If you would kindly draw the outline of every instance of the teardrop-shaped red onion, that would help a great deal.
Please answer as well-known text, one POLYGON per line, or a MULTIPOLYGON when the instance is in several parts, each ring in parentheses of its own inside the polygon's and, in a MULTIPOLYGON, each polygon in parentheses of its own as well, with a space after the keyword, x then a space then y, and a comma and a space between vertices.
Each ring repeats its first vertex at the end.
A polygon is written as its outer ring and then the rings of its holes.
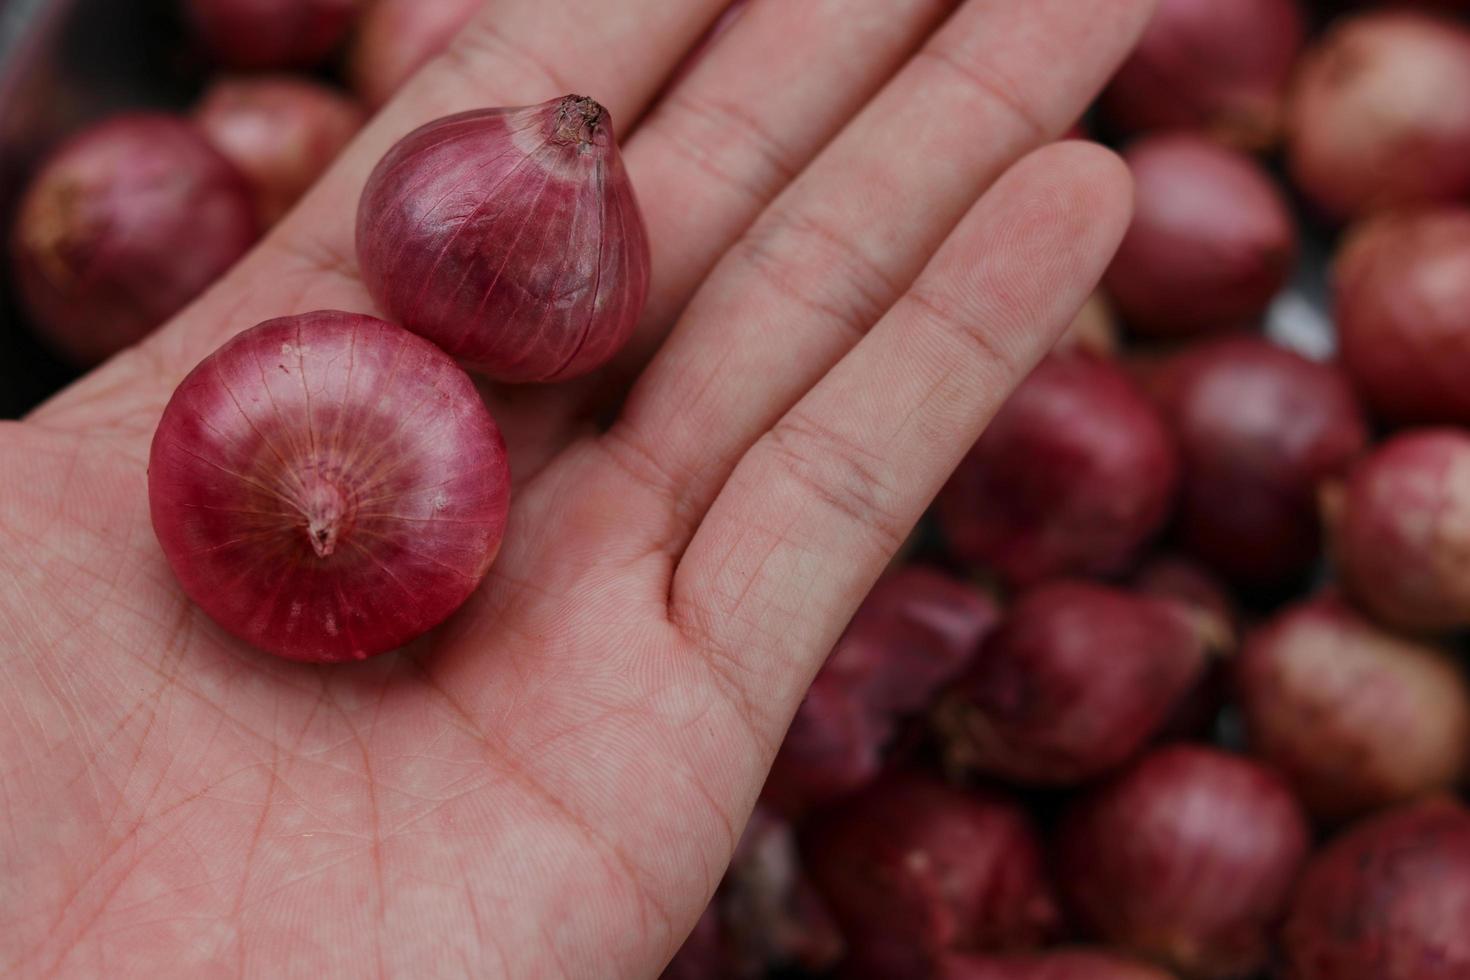
POLYGON ((1295 898, 1283 938, 1290 980, 1464 980, 1470 972, 1470 811, 1447 799, 1435 799, 1394 809, 1358 824, 1328 844, 1309 864, 1295 898))
POLYGON ((364 0, 183 0, 189 20, 211 54, 230 67, 253 70, 277 68, 311 67, 325 60, 343 40, 364 0))
POLYGON ((1135 216, 1104 281, 1124 320, 1136 331, 1154 337, 1196 336, 1256 324, 1288 279, 1295 264, 1298 249, 1296 225, 1284 195, 1264 168, 1251 157, 1192 133, 1149 136, 1130 147, 1124 154, 1135 182, 1135 216))
POLYGON ((950 688, 936 714, 949 760, 960 767, 1026 784, 1069 785, 1093 778, 1125 762, 1163 725, 1186 693, 1201 679, 1207 663, 1213 624, 1206 623, 1201 613, 1180 602, 1085 582, 1058 581, 1038 587, 1022 596, 967 670, 950 688))
POLYGON ((1389 625, 1409 630, 1440 631, 1470 626, 1470 575, 1466 574, 1466 556, 1470 554, 1470 435, 1458 428, 1411 430, 1388 440, 1353 468, 1344 485, 1324 494, 1333 556, 1344 588, 1358 605, 1389 625))
POLYGON ((1379 217, 1353 233, 1335 263, 1335 314, 1344 363, 1377 416, 1394 423, 1470 424, 1470 318, 1470 208, 1447 207, 1433 210, 1379 217))
POLYGON ((1038 954, 993 956, 977 955, 950 955, 941 961, 933 980, 1172 980, 1172 975, 1161 969, 1108 952, 1082 949, 1056 950, 1038 954))
POLYGON ((642 218, 620 155, 607 111, 589 97, 569 96, 532 107, 472 111, 441 119, 418 129, 396 144, 374 170, 362 195, 357 220, 357 250, 364 280, 378 303, 397 322, 496 380, 515 382, 563 380, 589 372, 609 360, 629 338, 644 308, 649 284, 649 246, 642 218))
POLYGON ((1312 361, 1257 336, 1245 334, 1191 346, 1164 361, 1150 385, 1177 435, 1184 462, 1184 474, 1174 532, 1184 547, 1238 586, 1261 593, 1296 584, 1310 572, 1322 554, 1317 494, 1322 481, 1342 474, 1366 449, 1370 434, 1347 375, 1333 365, 1312 361))
POLYGON ((257 230, 247 185, 237 170, 186 121, 160 112, 119 115, 82 131, 60 147, 39 169, 20 204, 11 240, 18 289, 31 317, 47 341, 77 364, 92 365, 134 343, 167 320, 220 276, 255 242, 257 230))
POLYGON ((1055 931, 1058 917, 1039 842, 1025 810, 1005 796, 990 792, 957 790, 923 775, 892 774, 803 828, 803 850, 809 872, 842 927, 849 946, 851 975, 899 980, 928 978, 935 958, 948 951, 1028 949, 1037 946, 1055 931))
POLYGON ((1122 369, 1110 361, 1080 352, 1057 352, 1046 359, 1008 400, 962 463, 939 497, 937 511, 940 526, 955 554, 964 561, 995 572, 1012 586, 1024 586, 1059 575, 1111 573, 1123 570, 1167 519, 1179 480, 1178 448, 1156 409, 1122 369))
POLYGON ((152 521, 164 553, 188 596, 225 630, 261 649, 290 659, 317 662, 360 659, 399 647, 443 621, 477 588, 498 551, 509 508, 509 477, 504 444, 471 379, 440 350, 396 326, 362 315, 325 311, 267 321, 240 334, 202 361, 175 390, 154 436, 148 471, 152 521))
POLYGON ((1104 92, 1102 105, 1109 119, 1126 132, 1167 129, 1205 130, 1216 138, 1250 150, 1274 144, 1281 128, 1288 83, 1306 36, 1306 19, 1298 0, 1162 0, 1136 48, 1104 92))
POLYGON ((1118 777, 1078 801, 1064 817, 1057 838, 1057 879, 1076 917, 1090 933, 1119 948, 1167 966, 1190 980, 1245 980, 1265 965, 1274 929, 1285 911, 1292 886, 1309 851, 1310 837, 1305 815, 1285 784, 1272 772, 1250 761, 1209 748, 1179 745, 1154 751, 1118 777))
POLYGON ((1463 674, 1443 650, 1382 631, 1333 597, 1322 597, 1287 609, 1251 635, 1236 665, 1237 690, 1251 750, 1281 771, 1313 814, 1329 820, 1341 819, 1456 785, 1470 769, 1470 689, 1463 674))
POLYGON ((288 211, 334 160, 365 122, 363 110, 342 92, 308 78, 280 75, 221 78, 207 91, 194 113, 197 123, 214 146, 233 163, 252 186, 260 227, 269 227, 288 211))
POLYGON ((1341 219, 1406 205, 1455 200, 1470 194, 1470 100, 1452 95, 1470 90, 1470 30, 1456 21, 1411 11, 1371 11, 1339 21, 1303 60, 1289 105, 1289 166, 1297 186, 1329 216, 1341 219))

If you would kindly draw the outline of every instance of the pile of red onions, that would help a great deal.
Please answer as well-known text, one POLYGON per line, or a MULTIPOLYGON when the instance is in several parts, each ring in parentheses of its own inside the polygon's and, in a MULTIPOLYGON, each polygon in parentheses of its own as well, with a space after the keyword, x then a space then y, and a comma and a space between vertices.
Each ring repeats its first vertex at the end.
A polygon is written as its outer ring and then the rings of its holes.
POLYGON ((1470 29, 1453 21, 1413 12, 1388 11, 1367 13, 1340 21, 1303 61, 1289 106, 1289 165, 1298 186, 1328 215, 1346 219, 1372 211, 1421 203, 1461 199, 1470 194, 1470 101, 1458 95, 1470 89, 1470 29))
POLYGON ((838 920, 848 944, 850 975, 898 980, 929 978, 935 958, 946 952, 1024 949, 1036 946, 1056 931, 1058 917, 1039 842, 1024 810, 1012 800, 991 792, 959 790, 921 775, 896 774, 884 778, 805 828, 802 845, 810 874, 838 920))
POLYGON ((375 0, 364 13, 355 33, 347 64, 347 73, 354 89, 369 106, 380 107, 427 61, 447 48, 451 40, 482 5, 481 0, 375 0))
POLYGON ((1344 363, 1376 414, 1390 422, 1470 424, 1470 387, 1464 380, 1470 373, 1470 209, 1457 207, 1381 217, 1353 234, 1338 258, 1334 270, 1337 326, 1344 363))
POLYGON ((1470 975, 1470 830, 1470 811, 1446 799, 1436 799, 1395 809, 1360 824, 1330 843, 1310 864, 1298 889, 1284 933, 1285 956, 1292 980, 1461 980, 1470 975))
POLYGON ((1064 581, 1043 585, 1023 595, 962 677, 952 686, 938 709, 937 723, 943 734, 949 759, 957 766, 1027 784, 1066 785, 1093 778, 1126 761, 1158 730, 1205 671, 1211 638, 1222 628, 1185 603, 1089 583, 1064 581))
POLYGON ((315 66, 327 58, 344 39, 364 0, 183 0, 187 16, 198 34, 215 58, 231 67, 241 69, 265 69, 315 66))
POLYGON ((1413 430, 1390 439, 1354 468, 1344 484, 1326 495, 1332 551, 1342 583, 1357 603, 1387 624, 1408 630, 1439 631, 1470 626, 1470 576, 1465 575, 1466 555, 1470 555, 1470 435, 1456 428, 1413 430))
POLYGON ((188 123, 164 114, 124 114, 84 130, 62 145, 37 171, 20 204, 11 240, 16 283, 33 322, 49 343, 76 363, 89 366, 132 344, 171 317, 232 265, 255 241, 257 232, 250 194, 241 174, 188 123))
POLYGON ((1245 980, 1266 964, 1274 928, 1285 911, 1291 889, 1311 843, 1306 818, 1288 788, 1272 772, 1248 760, 1208 748, 1178 745, 1149 754, 1120 776, 1079 800, 1064 817, 1056 842, 1057 879, 1077 921, 1100 940, 1175 970, 1190 980, 1245 980))
POLYGON ((234 164, 251 185, 260 227, 269 227, 288 211, 333 161, 366 120, 362 109, 340 92, 312 80, 287 76, 223 78, 210 88, 195 111, 195 120, 213 145, 234 164))
POLYGON ((1052 354, 1014 393, 961 464, 938 500, 936 515, 954 553, 967 562, 995 572, 1011 585, 1024 586, 1058 575, 1118 572, 1127 566, 1166 521, 1178 483, 1179 465, 1175 444, 1158 412, 1123 370, 1110 361, 1079 352, 1052 354))
POLYGON ((1291 275, 1297 255, 1296 227, 1284 196, 1261 166, 1248 156, 1193 134, 1154 136, 1136 143, 1124 155, 1135 181, 1135 215, 1104 281, 1122 316, 1136 331, 1155 337, 1195 336, 1254 324, 1291 275))
POLYGON ((1314 362, 1256 336, 1245 335, 1199 344, 1171 357, 1152 375, 1152 389, 1177 434, 1185 468, 1175 526, 1178 539, 1187 549, 1237 585, 1256 591, 1269 591, 1301 581, 1321 554, 1317 493, 1322 482, 1341 473, 1367 448, 1368 428, 1347 377, 1334 366, 1314 362))
POLYGON ((375 168, 362 195, 357 220, 357 251, 364 281, 381 308, 396 321, 497 381, 559 381, 585 374, 606 362, 629 338, 644 307, 649 284, 649 246, 642 219, 615 140, 608 111, 590 98, 570 96, 532 107, 470 111, 429 123, 398 142, 375 168))
POLYGON ((1380 630, 1334 598, 1321 598, 1289 608, 1252 635, 1235 667, 1241 707, 1252 751, 1279 769, 1314 815, 1334 821, 1456 785, 1470 770, 1470 689, 1462 672, 1443 650, 1380 630))
POLYGON ((509 480, 504 444, 471 379, 445 353, 399 327, 359 314, 321 312, 268 321, 238 335, 199 364, 174 392, 155 434, 148 466, 150 504, 156 536, 185 593, 225 630, 261 649, 293 660, 328 662, 359 659, 397 648, 441 622, 475 591, 497 553, 508 514, 509 480))
POLYGON ((1280 130, 1288 83, 1305 39, 1305 17, 1297 0, 1162 0, 1135 51, 1113 79, 1101 102, 1110 120, 1125 131, 1165 129, 1202 129, 1215 137, 1246 148, 1261 148, 1274 142, 1280 130))
POLYGON ((885 749, 894 741, 901 720, 926 708, 940 688, 964 668, 1000 617, 996 603, 983 592, 932 569, 911 565, 882 578, 872 591, 833 650, 797 712, 763 789, 762 798, 780 812, 795 816, 861 787, 879 775, 885 749))

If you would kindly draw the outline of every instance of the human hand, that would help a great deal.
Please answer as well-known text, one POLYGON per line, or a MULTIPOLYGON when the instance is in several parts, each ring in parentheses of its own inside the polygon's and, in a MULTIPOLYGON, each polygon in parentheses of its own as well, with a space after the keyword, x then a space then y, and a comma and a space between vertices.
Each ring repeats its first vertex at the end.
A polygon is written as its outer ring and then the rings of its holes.
POLYGON ((811 0, 757 0, 696 68, 651 108, 663 81, 722 0, 497 0, 384 111, 301 206, 225 280, 165 328, 0 433, 0 643, 9 682, 1 695, 0 974, 652 977, 677 947, 714 889, 800 697, 862 596, 1007 393, 1047 349, 1089 292, 1124 231, 1130 202, 1127 173, 1105 150, 1071 143, 1035 150, 1069 127, 1131 43, 1147 14, 1148 0, 811 0), (652 235, 655 283, 645 321, 624 359, 593 382, 490 393, 518 469, 510 529, 486 584, 448 624, 404 651, 359 664, 314 668, 270 658, 226 636, 181 594, 149 527, 145 468, 149 442, 166 399, 186 371, 229 336, 266 318, 322 308, 375 312, 354 270, 352 218, 365 175, 393 141, 425 120, 475 106, 535 103, 576 90, 611 108, 652 235), (606 393, 643 368, 611 429, 591 425, 606 393))

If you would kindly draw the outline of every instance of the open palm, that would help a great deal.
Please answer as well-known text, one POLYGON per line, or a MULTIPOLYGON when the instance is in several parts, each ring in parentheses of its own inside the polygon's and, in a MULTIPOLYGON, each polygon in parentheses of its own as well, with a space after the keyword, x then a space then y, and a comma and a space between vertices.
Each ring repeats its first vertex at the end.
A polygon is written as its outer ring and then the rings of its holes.
POLYGON ((1133 40, 1149 0, 757 0, 704 61, 654 103, 673 66, 723 6, 721 0, 493 0, 447 53, 418 76, 287 221, 222 283, 141 347, 122 354, 0 436, 0 802, 0 975, 652 977, 677 947, 716 884, 801 694, 863 594, 1006 394, 1045 351, 1093 286, 1128 218, 1127 174, 1106 152, 1075 143, 1035 150, 1065 130, 1133 40), (365 174, 393 140, 429 118, 475 106, 534 103, 577 90, 611 107, 654 242, 652 305, 626 359, 589 383, 489 393, 518 467, 510 528, 485 586, 447 625, 408 649, 361 664, 321 668, 284 663, 236 643, 185 600, 149 526, 145 467, 150 437, 170 392, 191 366, 230 335, 269 317, 323 308, 375 312, 354 271, 352 217, 365 174), (638 378, 610 429, 589 424, 634 374, 638 378))

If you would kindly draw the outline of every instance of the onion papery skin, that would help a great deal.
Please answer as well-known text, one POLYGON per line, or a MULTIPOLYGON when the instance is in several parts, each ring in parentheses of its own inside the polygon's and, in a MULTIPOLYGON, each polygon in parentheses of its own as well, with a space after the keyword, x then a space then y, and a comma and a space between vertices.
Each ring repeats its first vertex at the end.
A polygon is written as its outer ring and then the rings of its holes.
POLYGON ((1236 664, 1237 689, 1251 749, 1281 772, 1313 814, 1327 821, 1336 821, 1453 786, 1465 775, 1470 762, 1470 693, 1463 674, 1442 649, 1384 632, 1334 597, 1322 597, 1287 609, 1252 634, 1236 664))
POLYGON ((1202 679, 1208 660, 1207 631, 1196 611, 1176 601, 1085 582, 1060 581, 1043 585, 1021 596, 964 675, 950 689, 936 715, 952 764, 1019 783, 1059 786, 1080 783, 1124 763, 1164 724, 1186 693, 1202 679))
POLYGON ((1261 595, 1300 583, 1320 559, 1322 543, 1317 494, 1323 481, 1342 475, 1368 448, 1368 425, 1348 377, 1338 366, 1311 361, 1255 335, 1243 335, 1199 343, 1167 359, 1152 380, 1152 388, 1177 437, 1184 462, 1184 475, 1173 532, 1184 548, 1241 588, 1261 595))
POLYGON ((1298 254, 1297 227, 1284 195, 1261 165, 1248 156, 1191 133, 1150 136, 1129 147, 1124 154, 1135 182, 1135 217, 1103 280, 1122 317, 1135 332, 1151 337, 1174 338, 1212 334, 1256 324, 1289 278, 1298 254))
POLYGON ((1391 423, 1437 423, 1470 425, 1470 329, 1470 208, 1443 208, 1416 213, 1381 216, 1354 233, 1336 261, 1334 275, 1335 313, 1344 364, 1376 415, 1391 423))
POLYGON ((381 107, 427 61, 447 49, 452 39, 482 5, 482 0, 375 0, 362 15, 348 55, 346 71, 354 90, 371 108, 381 107))
POLYGON ((814 884, 826 899, 849 944, 848 974, 901 980, 931 977, 935 958, 948 951, 1025 950, 1041 945, 1057 928, 1059 913, 1043 865, 1042 847, 1023 808, 1003 795, 986 791, 962 791, 916 773, 891 774, 802 828, 803 854, 814 884))
POLYGON ((1306 40, 1306 18, 1298 0, 1162 0, 1137 47, 1106 89, 1101 103, 1109 120, 1124 132, 1169 129, 1203 130, 1218 140, 1247 149, 1260 149, 1273 145, 1280 133, 1286 96, 1293 68, 1306 40))
POLYGON ((1158 968, 1103 951, 1078 949, 1074 950, 1056 950, 1038 954, 997 956, 967 955, 946 956, 941 962, 933 980, 1173 980, 1173 975, 1158 968))
POLYGON ((431 123, 405 137, 383 158, 368 181, 358 212, 357 248, 364 279, 377 302, 395 320, 492 379, 509 382, 560 381, 584 374, 607 362, 629 338, 646 303, 649 281, 649 246, 642 218, 605 109, 589 98, 570 96, 533 107, 466 112, 431 123))
POLYGON ((1000 618, 999 608, 989 594, 934 569, 909 565, 879 580, 839 640, 796 713, 762 791, 762 799, 778 812, 794 817, 863 787, 880 774, 888 747, 895 740, 902 720, 927 708, 939 690, 966 666, 1000 618))
POLYGON ((1432 799, 1394 809, 1354 826, 1328 844, 1310 862, 1296 894, 1283 937, 1288 980, 1461 980, 1470 975, 1470 830, 1470 811, 1447 799, 1432 799))
POLYGON ((1353 468, 1342 488, 1332 488, 1324 495, 1333 553, 1341 583, 1355 603, 1386 624, 1405 630, 1431 632, 1470 626, 1470 452, 1470 435, 1459 429, 1437 428, 1406 431, 1386 441, 1353 468))
POLYGON ((400 647, 444 620, 477 588, 497 553, 508 515, 509 479, 504 442, 469 377, 434 346, 393 325, 366 316, 325 311, 267 321, 235 337, 199 364, 174 392, 155 434, 149 462, 150 503, 156 535, 185 593, 225 630, 260 649, 294 660, 326 663, 360 659, 400 647))
POLYGON ((39 169, 20 203, 11 241, 18 290, 35 325, 50 344, 78 365, 92 365, 133 344, 171 317, 227 270, 256 241, 257 229, 247 185, 237 170, 186 121, 159 112, 119 115, 82 131, 60 147, 39 169))
POLYGON ((1470 194, 1470 100, 1447 95, 1470 90, 1470 29, 1452 20, 1411 11, 1374 11, 1340 20, 1303 58, 1288 109, 1288 165, 1296 184, 1329 217, 1345 220, 1368 213, 1418 204, 1457 200, 1470 194))
POLYGON ((324 61, 343 42, 364 0, 185 0, 186 13, 197 34, 214 57, 228 67, 245 70, 312 67, 324 61))
POLYGON ((954 554, 965 562, 998 574, 1009 586, 1024 587, 1055 576, 1122 572, 1167 520, 1179 480, 1178 448, 1156 409, 1122 369, 1110 361, 1080 352, 1058 352, 1047 358, 1013 394, 960 465, 938 499, 938 522, 954 554))
POLYGON ((195 120, 213 145, 230 160, 251 185, 261 228, 269 227, 288 211, 328 167, 366 121, 363 110, 347 96, 319 82, 291 76, 221 78, 208 90, 195 112, 195 120))
POLYGON ((1108 944, 1167 967, 1192 980, 1245 980, 1265 965, 1273 931, 1284 914, 1292 886, 1311 846, 1306 816, 1284 783, 1272 772, 1248 760, 1205 747, 1177 745, 1153 751, 1115 779, 1080 799, 1064 816, 1056 839, 1057 879, 1079 924, 1108 944))

